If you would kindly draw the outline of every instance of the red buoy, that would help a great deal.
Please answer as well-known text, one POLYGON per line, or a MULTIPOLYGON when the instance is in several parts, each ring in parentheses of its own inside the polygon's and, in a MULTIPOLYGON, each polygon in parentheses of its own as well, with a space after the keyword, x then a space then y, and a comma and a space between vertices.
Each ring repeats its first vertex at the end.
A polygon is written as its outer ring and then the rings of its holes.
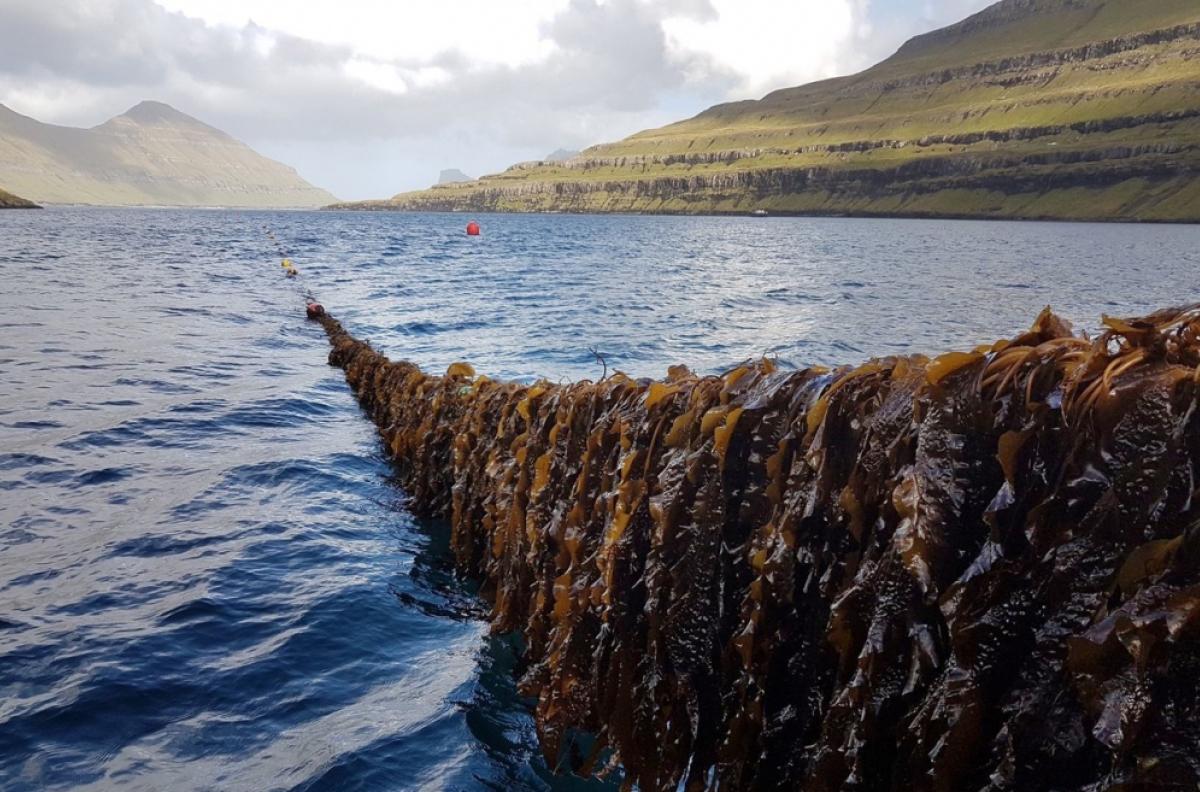
POLYGON ((473 236, 479 236, 481 232, 480 225, 475 221, 470 221, 466 227, 466 231, 468 235, 473 236))
POLYGON ((325 311, 321 304, 314 302, 309 302, 306 307, 306 314, 309 319, 317 319, 324 315, 325 311))

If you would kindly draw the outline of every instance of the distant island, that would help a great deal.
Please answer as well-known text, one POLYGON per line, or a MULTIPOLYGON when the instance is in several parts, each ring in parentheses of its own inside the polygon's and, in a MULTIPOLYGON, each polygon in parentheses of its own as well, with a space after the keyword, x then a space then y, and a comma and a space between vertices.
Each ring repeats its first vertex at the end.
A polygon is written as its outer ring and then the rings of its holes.
POLYGON ((96 127, 82 129, 45 124, 0 105, 0 184, 38 203, 95 204, 99 205, 210 206, 254 208, 313 208, 337 201, 333 195, 306 182, 292 168, 265 157, 229 135, 161 102, 146 101, 96 127))
POLYGON ((542 159, 543 161, 550 162, 563 162, 575 158, 582 153, 578 150, 570 150, 559 148, 542 159))
POLYGON ((33 202, 10 193, 0 188, 0 209, 41 208, 33 202))
POLYGON ((452 184, 475 181, 474 179, 458 169, 446 169, 441 171, 437 183, 439 185, 452 184))
POLYGON ((688 120, 591 148, 561 162, 550 159, 520 164, 469 183, 443 185, 382 200, 340 204, 336 208, 392 210, 606 212, 772 214, 1055 219, 1200 222, 1200 4, 1194 0, 1003 0, 956 24, 909 40, 892 57, 861 73, 777 91, 762 99, 717 105, 688 120))

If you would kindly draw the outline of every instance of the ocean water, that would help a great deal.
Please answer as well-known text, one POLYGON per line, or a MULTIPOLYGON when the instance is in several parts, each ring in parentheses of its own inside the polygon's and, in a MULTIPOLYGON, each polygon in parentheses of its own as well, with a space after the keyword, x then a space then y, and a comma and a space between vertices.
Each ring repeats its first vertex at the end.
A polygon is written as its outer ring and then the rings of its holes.
POLYGON ((389 353, 437 370, 464 358, 491 375, 527 380, 596 377, 602 370, 591 350, 631 376, 658 376, 677 361, 711 373, 764 353, 789 364, 857 362, 876 354, 968 348, 1024 328, 1046 303, 1083 327, 1095 327, 1101 313, 1132 314, 1199 298, 1200 228, 837 219, 484 216, 482 238, 464 236, 465 216, 140 210, 54 209, 0 215, 0 789, 247 790, 600 790, 617 784, 555 777, 540 758, 526 703, 515 693, 516 654, 511 639, 488 635, 472 584, 452 574, 443 526, 410 517, 374 433, 326 356, 326 339, 303 315, 302 292, 311 291, 352 330, 389 353), (282 277, 281 250, 302 270, 299 282, 282 277))

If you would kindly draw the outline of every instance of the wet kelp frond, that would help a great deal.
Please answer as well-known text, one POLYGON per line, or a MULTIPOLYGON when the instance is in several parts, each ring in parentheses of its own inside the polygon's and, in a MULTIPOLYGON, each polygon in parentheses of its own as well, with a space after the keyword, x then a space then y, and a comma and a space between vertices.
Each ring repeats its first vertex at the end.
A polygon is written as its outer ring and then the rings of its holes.
POLYGON ((520 685, 536 702, 536 727, 550 763, 569 756, 578 772, 600 772, 605 747, 637 788, 863 790, 1196 789, 1200 781, 1200 416, 1200 306, 1106 321, 1103 335, 1088 341, 1047 310, 1027 333, 968 353, 875 359, 857 368, 782 370, 766 359, 708 378, 674 367, 662 382, 635 381, 618 374, 595 383, 522 385, 491 380, 458 363, 442 377, 387 359, 324 316, 332 353, 393 454, 416 512, 448 518, 458 567, 485 582, 497 630, 523 632, 527 667, 520 685), (572 751, 575 732, 595 734, 597 751, 572 751))

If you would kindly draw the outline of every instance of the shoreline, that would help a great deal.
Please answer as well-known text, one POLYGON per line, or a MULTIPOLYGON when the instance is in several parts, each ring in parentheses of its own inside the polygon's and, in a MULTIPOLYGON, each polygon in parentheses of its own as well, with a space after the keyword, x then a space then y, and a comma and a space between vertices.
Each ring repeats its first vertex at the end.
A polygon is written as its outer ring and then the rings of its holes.
POLYGON ((1185 226, 1200 225, 1200 217, 1178 220, 1111 217, 1107 218, 1073 218, 1042 215, 999 216, 956 213, 831 212, 770 211, 766 217, 753 217, 749 211, 676 212, 672 211, 630 211, 536 210, 400 208, 381 206, 351 205, 331 205, 322 207, 317 211, 375 213, 478 215, 533 215, 620 216, 624 217, 741 218, 764 220, 777 218, 925 220, 1102 224, 1109 225, 1185 226))
POLYGON ((1152 218, 1072 218, 1041 215, 1000 216, 953 213, 823 212, 771 211, 766 217, 754 217, 750 212, 732 211, 688 212, 658 211, 509 210, 487 209, 483 210, 423 208, 419 209, 356 205, 333 205, 317 207, 278 207, 139 205, 70 203, 46 203, 16 206, 0 206, 0 209, 86 210, 123 209, 158 211, 299 212, 382 214, 388 213, 420 215, 493 216, 551 216, 560 215, 602 217, 691 218, 741 218, 759 220, 788 219, 905 220, 936 221, 960 221, 1118 225, 1145 226, 1200 226, 1200 218, 1175 220, 1152 218))

